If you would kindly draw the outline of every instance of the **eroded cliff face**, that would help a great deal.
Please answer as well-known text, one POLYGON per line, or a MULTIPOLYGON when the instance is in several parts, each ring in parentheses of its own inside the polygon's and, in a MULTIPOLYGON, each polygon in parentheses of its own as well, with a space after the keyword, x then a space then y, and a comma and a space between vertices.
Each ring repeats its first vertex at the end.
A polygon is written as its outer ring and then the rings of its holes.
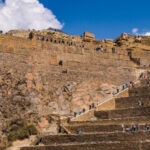
POLYGON ((103 98, 109 95, 115 87, 123 84, 128 81, 136 80, 138 73, 139 61, 141 61, 142 65, 150 65, 150 57, 149 45, 141 42, 137 41, 136 37, 131 36, 121 37, 116 41, 109 40, 101 41, 94 40, 90 41, 78 37, 78 41, 70 36, 61 36, 44 35, 39 33, 31 40, 25 38, 15 37, 11 35, 1 35, 0 38, 0 114, 1 136, 14 129, 9 126, 14 120, 19 119, 27 120, 29 122, 33 122, 39 129, 44 127, 44 121, 40 118, 45 118, 51 114, 68 115, 72 115, 74 111, 78 113, 84 109, 82 108, 88 109, 92 102, 96 104, 101 102, 103 98))

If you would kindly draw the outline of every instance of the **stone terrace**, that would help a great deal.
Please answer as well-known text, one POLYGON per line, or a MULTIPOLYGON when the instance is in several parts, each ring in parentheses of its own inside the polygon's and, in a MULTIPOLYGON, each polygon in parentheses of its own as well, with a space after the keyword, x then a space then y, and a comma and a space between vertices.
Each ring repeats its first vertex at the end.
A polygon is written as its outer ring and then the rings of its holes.
MULTIPOLYGON (((129 39, 119 39, 120 45, 117 41, 107 40, 100 41, 93 39, 89 40, 76 36, 72 36, 62 33, 55 33, 47 31, 34 33, 35 37, 33 39, 29 39, 27 31, 20 32, 16 31, 13 33, 0 35, 0 107, 0 135, 7 136, 7 134, 14 130, 15 120, 19 118, 19 120, 26 120, 27 122, 31 122, 38 128, 40 133, 47 131, 57 134, 57 128, 56 121, 50 119, 53 115, 62 116, 66 115, 73 116, 75 111, 78 115, 84 109, 88 110, 90 105, 93 103, 97 104, 102 103, 105 98, 111 96, 113 90, 127 82, 136 80, 139 75, 144 71, 145 67, 140 66, 140 60, 145 60, 141 62, 148 67, 150 63, 149 58, 149 45, 144 46, 135 42, 136 37, 125 36, 129 39)), ((105 107, 102 108, 91 114, 96 121, 101 123, 95 124, 95 128, 85 127, 87 134, 89 129, 92 132, 103 132, 98 128, 103 128, 102 123, 112 124, 115 130, 120 130, 119 126, 115 126, 126 121, 130 124, 129 118, 118 118, 124 116, 124 112, 128 108, 130 109, 130 113, 137 111, 141 115, 148 111, 149 103, 143 90, 142 96, 144 105, 143 112, 139 110, 136 104, 137 100, 132 100, 132 106, 125 104, 120 104, 119 100, 116 101, 116 110, 109 111, 105 109, 106 107, 115 108, 115 100, 105 103, 105 107), (102 116, 98 114, 106 114, 102 116)), ((135 97, 138 94, 141 87, 136 87, 133 92, 132 90, 128 93, 131 97, 135 97)), ((147 115, 141 117, 141 126, 149 116, 147 115)), ((133 121, 138 122, 137 116, 133 114, 132 119, 133 121)), ((71 127, 68 126, 68 130, 75 133, 76 129, 71 127)), ((105 132, 109 127, 107 125, 105 132)), ((85 124, 80 123, 84 126, 85 124)))
POLYGON ((150 146, 150 135, 149 131, 150 121, 150 106, 149 99, 150 101, 149 95, 150 89, 146 81, 145 83, 141 82, 142 84, 141 86, 129 89, 129 97, 117 98, 115 100, 115 106, 116 106, 115 110, 111 110, 101 111, 95 110, 94 116, 98 119, 94 121, 72 121, 64 127, 71 132, 71 134, 49 135, 40 137, 38 142, 39 146, 25 147, 21 148, 21 150, 52 150, 50 149, 57 150, 67 150, 71 149, 76 150, 97 150, 101 149, 108 150, 149 150, 150 146), (135 130, 131 130, 130 126, 136 126, 135 130), (143 103, 142 107, 138 105, 139 101, 143 103), (82 131, 81 135, 77 131, 82 131), (44 144, 46 146, 40 146, 40 144, 44 144), (134 96, 133 93, 137 93, 134 96), (141 93, 144 91, 144 94, 141 93), (147 131, 146 129, 147 126, 147 131))

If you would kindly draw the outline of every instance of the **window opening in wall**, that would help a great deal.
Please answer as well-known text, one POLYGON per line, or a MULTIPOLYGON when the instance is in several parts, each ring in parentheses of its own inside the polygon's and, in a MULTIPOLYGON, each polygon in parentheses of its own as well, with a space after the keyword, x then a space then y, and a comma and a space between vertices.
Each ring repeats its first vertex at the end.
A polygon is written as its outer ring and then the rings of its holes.
POLYGON ((59 66, 63 66, 63 61, 61 59, 59 62, 59 66))

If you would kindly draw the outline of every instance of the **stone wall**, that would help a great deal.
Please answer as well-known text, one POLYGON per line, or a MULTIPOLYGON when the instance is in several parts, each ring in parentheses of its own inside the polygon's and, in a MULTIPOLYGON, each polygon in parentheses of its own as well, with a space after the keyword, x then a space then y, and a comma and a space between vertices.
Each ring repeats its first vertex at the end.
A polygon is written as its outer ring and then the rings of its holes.
POLYGON ((111 111, 107 111, 95 112, 95 116, 99 118, 100 119, 107 119, 120 118, 124 118, 122 117, 126 118, 128 116, 132 117, 143 116, 148 116, 150 114, 149 111, 150 108, 149 107, 146 107, 142 108, 133 108, 135 109, 129 108, 128 111, 126 109, 116 110, 109 112, 111 111))
MULTIPOLYGON (((0 35, 0 61, 0 85, 0 98, 2 106, 1 110, 2 114, 0 120, 6 120, 9 118, 6 129, 11 122, 10 120, 20 117, 31 121, 37 125, 41 124, 43 120, 47 119, 46 116, 53 114, 73 115, 75 111, 79 114, 84 109, 88 110, 90 105, 93 103, 102 102, 105 97, 109 96, 114 88, 127 82, 137 78, 137 64, 130 60, 127 50, 116 47, 117 54, 112 52, 112 46, 116 45, 112 41, 111 44, 99 41, 85 42, 81 39, 77 41, 68 35, 64 34, 60 36, 45 35, 43 34, 36 35, 36 37, 45 36, 44 39, 38 39, 34 38, 31 40, 25 38, 15 37, 8 34, 6 35, 0 35), (96 48, 102 48, 106 51, 97 51, 96 48), (17 115, 12 115, 12 112, 17 115), (63 38, 59 37, 63 36, 63 38)), ((43 128, 47 129, 47 125, 43 128)))
POLYGON ((93 34, 88 32, 84 32, 84 38, 87 39, 95 39, 95 35, 93 34))
POLYGON ((133 96, 135 97, 126 98, 122 98, 116 99, 116 103, 115 106, 116 104, 116 109, 130 108, 139 107, 138 102, 139 104, 139 101, 144 104, 142 105, 145 106, 150 106, 150 100, 149 102, 150 97, 146 96, 142 96, 140 99, 137 95, 137 97, 133 96))
POLYGON ((69 149, 76 150, 90 150, 88 149, 93 150, 97 150, 101 149, 110 150, 110 146, 112 150, 117 150, 115 149, 123 150, 150 150, 148 149, 149 143, 143 143, 143 146, 141 143, 133 142, 124 142, 122 143, 118 142, 117 144, 112 142, 110 143, 101 143, 91 144, 75 145, 59 146, 49 146, 33 147, 29 147, 21 148, 21 150, 65 150, 63 149, 67 150, 71 150, 69 149), (141 149, 141 144, 143 148, 141 149))
POLYGON ((98 100, 102 101, 103 97, 107 96, 107 93, 110 93, 111 87, 122 84, 127 81, 134 80, 135 78, 135 68, 133 68, 137 65, 130 61, 129 57, 124 53, 122 52, 114 54, 110 51, 111 52, 101 52, 95 51, 93 44, 89 45, 89 50, 86 49, 86 47, 79 47, 75 45, 70 45, 63 43, 59 43, 51 42, 50 40, 46 41, 36 40, 32 40, 10 36, 11 35, 0 35, 0 45, 1 49, 0 54, 0 59, 4 61, 1 62, 1 68, 6 68, 6 71, 13 72, 14 78, 19 79, 18 76, 25 77, 26 82, 27 90, 32 90, 38 95, 38 99, 30 95, 32 92, 28 95, 35 105, 34 109, 39 112, 43 114, 42 111, 49 113, 58 112, 69 113, 69 111, 80 111, 84 108, 88 109, 89 104, 98 100), (105 84, 106 82, 108 90, 105 94, 104 90, 102 95, 101 93, 102 89, 101 85, 105 84), (49 108, 44 108, 48 105, 44 106, 46 102, 49 103, 49 108), (83 93, 78 90, 82 86, 83 93), (64 87, 68 89, 68 91, 63 92, 64 87), (63 107, 62 104, 67 104, 63 107), (70 83, 72 87, 70 89, 70 83), (60 61, 62 63, 60 66, 60 61))

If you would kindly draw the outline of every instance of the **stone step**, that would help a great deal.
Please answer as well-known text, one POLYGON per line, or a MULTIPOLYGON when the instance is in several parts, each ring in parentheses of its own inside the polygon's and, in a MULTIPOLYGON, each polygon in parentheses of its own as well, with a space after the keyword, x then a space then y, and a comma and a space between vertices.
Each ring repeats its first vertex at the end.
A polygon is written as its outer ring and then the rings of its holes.
MULTIPOLYGON (((103 132, 101 133, 106 132, 121 132, 122 130, 122 125, 117 125, 119 124, 113 125, 90 125, 82 124, 84 125, 69 126, 65 126, 66 129, 70 131, 70 132, 74 134, 81 130, 83 134, 84 133, 92 133, 103 132)), ((138 131, 138 125, 139 125, 140 129, 140 131, 145 131, 145 127, 146 123, 144 124, 125 124, 124 125, 126 131, 134 125, 136 126, 136 131, 138 131)), ((146 124, 149 126, 150 126, 150 124, 146 124)))
POLYGON ((102 111, 95 111, 94 113, 95 117, 99 118, 100 119, 105 119, 120 118, 125 118, 132 117, 149 116, 150 114, 150 107, 142 107, 140 108, 136 108, 120 109, 116 110, 102 111))
POLYGON ((146 142, 125 142, 127 141, 123 142, 115 141, 117 142, 101 142, 85 143, 79 143, 63 145, 43 146, 28 147, 24 147, 20 149, 22 150, 102 150, 100 149, 109 150, 149 150, 148 148, 150 145, 150 143, 146 142))
POLYGON ((140 120, 138 116, 136 117, 120 118, 104 119, 99 119, 94 121, 90 120, 92 121, 72 121, 68 124, 71 126, 82 125, 94 125, 92 126, 97 125, 112 125, 119 124, 119 125, 123 124, 127 124, 131 123, 136 124, 144 124, 145 122, 150 123, 150 117, 148 116, 140 116, 140 120))
POLYGON ((100 133, 84 134, 76 135, 78 134, 66 135, 52 135, 44 136, 40 138, 39 139, 39 144, 50 145, 55 144, 59 144, 79 142, 81 143, 88 142, 101 142, 118 141, 122 142, 120 141, 139 141, 150 140, 150 132, 141 131, 139 132, 134 132, 128 131, 130 132, 122 132, 104 133, 100 133))
POLYGON ((141 79, 140 81, 141 85, 140 83, 141 87, 143 86, 147 86, 147 84, 149 80, 150 79, 141 79))
POLYGON ((150 95, 148 96, 144 96, 140 97, 136 96, 127 97, 119 98, 115 99, 115 103, 116 109, 133 108, 137 108, 140 107, 139 104, 140 101, 142 103, 144 107, 146 107, 150 106, 150 95))
POLYGON ((150 87, 146 86, 147 87, 142 87, 130 89, 129 92, 129 96, 149 96, 150 94, 150 87))
POLYGON ((141 145, 141 150, 149 150, 150 148, 150 142, 146 142, 141 145))

